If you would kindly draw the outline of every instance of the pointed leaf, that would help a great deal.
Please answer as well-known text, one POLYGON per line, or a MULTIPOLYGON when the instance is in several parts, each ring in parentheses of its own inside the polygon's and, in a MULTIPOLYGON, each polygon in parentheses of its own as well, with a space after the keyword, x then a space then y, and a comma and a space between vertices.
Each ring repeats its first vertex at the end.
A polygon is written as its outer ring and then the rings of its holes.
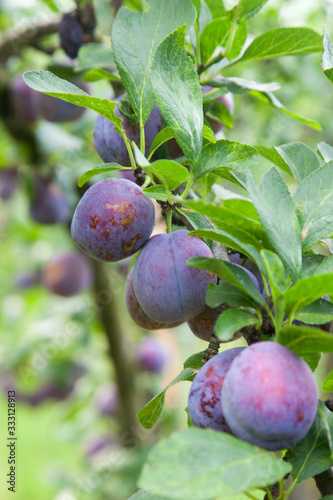
POLYGON ((206 303, 210 308, 215 308, 226 302, 230 307, 254 307, 255 303, 248 295, 243 292, 237 287, 221 279, 217 285, 213 283, 209 285, 206 297, 206 303))
POLYGON ((81 89, 66 80, 60 78, 48 71, 40 70, 39 72, 31 71, 24 73, 23 77, 26 84, 33 89, 74 104, 94 110, 112 122, 118 131, 122 131, 122 119, 115 114, 114 111, 116 104, 108 99, 102 99, 90 96, 81 89))
POLYGON ((81 176, 78 181, 78 186, 81 187, 90 179, 95 176, 100 174, 103 173, 116 170, 131 170, 130 168, 124 167, 116 163, 106 163, 105 165, 99 166, 87 171, 82 175, 81 176))
POLYGON ((321 297, 326 294, 330 295, 333 294, 333 273, 328 274, 312 275, 301 279, 288 289, 285 294, 286 306, 286 310, 288 314, 291 312, 297 312, 321 297))
POLYGON ((195 177, 198 178, 207 173, 221 167, 228 167, 232 169, 242 171, 242 172, 254 167, 258 161, 258 153, 256 149, 247 145, 223 139, 213 144, 207 144, 203 149, 201 161, 195 173, 195 177))
POLYGON ((274 28, 255 38, 245 51, 243 55, 237 62, 255 59, 263 59, 291 55, 304 55, 314 52, 318 52, 322 50, 322 39, 320 35, 308 27, 300 27, 284 28, 274 28))
POLYGON ((333 352, 333 335, 323 331, 323 330, 308 326, 290 326, 288 327, 283 327, 279 334, 279 342, 287 347, 302 357, 303 354, 310 353, 333 352))
POLYGON ((333 428, 333 413, 326 408, 323 402, 320 402, 318 412, 314 422, 310 430, 300 443, 288 451, 287 456, 288 462, 292 464, 293 468, 291 474, 294 481, 298 483, 316 475, 328 469, 333 465, 329 440, 332 440, 333 428))
POLYGON ((150 8, 148 12, 134 12, 125 7, 121 7, 113 24, 112 33, 112 46, 114 58, 120 75, 128 94, 129 99, 139 122, 144 125, 155 103, 155 99, 151 82, 151 65, 155 50, 159 43, 168 35, 183 24, 192 25, 196 16, 196 10, 190 0, 184 0, 180 3, 176 0, 148 0, 150 8))
POLYGON ((157 395, 150 401, 137 413, 137 417, 140 423, 145 429, 149 429, 153 427, 156 423, 160 416, 164 405, 164 401, 166 390, 170 387, 176 384, 181 381, 189 381, 193 380, 195 373, 192 368, 186 368, 169 384, 165 388, 164 390, 157 395))
POLYGON ((318 145, 317 150, 318 148, 318 152, 325 162, 328 163, 331 161, 333 161, 333 147, 330 145, 324 142, 320 142, 318 145))
POLYGON ((221 314, 218 318, 215 327, 215 333, 218 339, 225 342, 231 340, 236 332, 242 328, 247 326, 254 325, 258 323, 258 318, 254 315, 246 310, 238 309, 228 309, 221 314))
POLYGON ((309 248, 321 239, 332 235, 333 231, 333 161, 309 174, 303 181, 295 193, 293 198, 298 210, 300 223, 302 230, 303 248, 304 250, 309 248))
POLYGON ((286 184, 282 177, 274 167, 263 175, 262 180, 258 187, 255 183, 252 174, 248 171, 247 182, 247 187, 264 228, 271 243, 283 262, 294 281, 301 275, 302 250, 301 241, 301 232, 294 205, 286 184))
POLYGON ((289 167, 296 180, 300 183, 310 174, 321 166, 319 159, 315 152, 305 144, 300 142, 295 142, 283 145, 279 147, 275 147, 275 149, 289 167))
POLYGON ((177 142, 194 168, 197 164, 201 155, 203 141, 203 125, 202 92, 192 59, 187 55, 184 46, 185 27, 184 26, 175 31, 162 41, 156 50, 152 66, 151 77, 156 99, 164 118, 172 130, 177 142))
POLYGON ((333 44, 325 25, 324 29, 323 46, 324 48, 322 56, 322 67, 324 71, 324 73, 331 82, 333 82, 333 44))
POLYGON ((290 465, 277 458, 275 454, 251 445, 226 433, 221 433, 208 429, 193 428, 174 433, 169 439, 160 442, 152 449, 144 466, 139 482, 139 486, 154 493, 163 494, 166 490, 171 498, 186 500, 205 500, 219 496, 222 491, 224 496, 231 496, 245 491, 249 488, 267 486, 282 478, 291 469, 290 465))

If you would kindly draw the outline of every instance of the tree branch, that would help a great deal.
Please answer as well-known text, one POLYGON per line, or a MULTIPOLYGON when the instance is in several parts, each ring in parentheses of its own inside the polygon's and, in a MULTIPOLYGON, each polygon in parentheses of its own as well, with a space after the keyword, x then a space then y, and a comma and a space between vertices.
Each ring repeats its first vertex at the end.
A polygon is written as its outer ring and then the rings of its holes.
POLYGON ((0 43, 0 60, 4 61, 9 57, 13 55, 18 54, 26 47, 33 45, 36 45, 38 39, 51 34, 58 32, 59 24, 61 20, 60 15, 48 21, 34 25, 19 31, 15 29, 8 30, 4 37, 0 43))
POLYGON ((134 381, 133 368, 125 346, 126 337, 122 328, 114 298, 111 295, 111 300, 105 300, 105 292, 113 292, 107 274, 105 264, 94 260, 95 276, 95 293, 97 309, 99 313, 100 319, 104 327, 109 349, 109 354, 113 362, 118 390, 120 403, 120 411, 119 420, 121 427, 121 441, 124 446, 132 446, 137 444, 137 422, 134 404, 134 381))

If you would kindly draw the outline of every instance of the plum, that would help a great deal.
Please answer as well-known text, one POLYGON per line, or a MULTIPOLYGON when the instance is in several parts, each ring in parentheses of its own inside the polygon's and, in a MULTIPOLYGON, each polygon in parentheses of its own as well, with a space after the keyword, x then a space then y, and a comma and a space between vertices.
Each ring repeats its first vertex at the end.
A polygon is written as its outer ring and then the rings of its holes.
POLYGON ((85 256, 76 251, 64 252, 57 255, 47 263, 42 272, 42 281, 45 287, 50 291, 56 294, 66 297, 72 296, 90 287, 93 281, 93 272, 91 264, 85 256))
POLYGON ((248 347, 235 359, 226 375, 222 391, 222 409, 227 423, 234 435, 253 444, 269 450, 280 450, 294 446, 306 435, 311 426, 316 415, 318 403, 318 391, 313 373, 307 363, 296 354, 284 346, 271 341, 257 342, 248 347))
POLYGON ((58 184, 51 180, 36 176, 33 182, 33 197, 30 203, 30 214, 33 220, 41 224, 47 224, 64 223, 69 220, 71 211, 68 201, 63 191, 58 184))
POLYGON ((254 274, 246 268, 236 263, 232 264, 244 270, 251 279, 254 284, 261 293, 261 287, 258 280, 254 274))
POLYGON ((191 319, 187 323, 191 330, 196 336, 202 340, 209 342, 211 338, 212 334, 214 334, 216 321, 220 313, 220 308, 214 308, 206 307, 203 312, 191 319))
POLYGON ((10 199, 14 192, 18 184, 18 168, 4 168, 0 170, 0 197, 4 200, 10 199))
POLYGON ((127 277, 125 287, 125 301, 127 308, 129 314, 135 323, 142 328, 149 330, 155 330, 165 328, 171 328, 183 323, 183 321, 176 322, 167 324, 155 321, 148 316, 143 310, 138 301, 134 291, 133 282, 133 278, 134 268, 133 266, 127 277))
POLYGON ((159 234, 152 237, 143 248, 138 257, 134 266, 134 276, 133 281, 135 293, 139 303, 146 314, 154 320, 164 323, 169 323, 192 318, 204 310, 206 306, 205 298, 208 287, 211 282, 216 282, 216 276, 212 273, 205 270, 195 268, 187 264, 187 259, 194 257, 204 257, 211 258, 212 254, 208 246, 200 238, 189 236, 187 230, 178 230, 168 234, 159 234))
MULTIPOLYGON (((62 123, 76 120, 84 114, 85 108, 73 104, 43 93, 38 93, 37 102, 38 112, 41 117, 49 122, 58 123, 62 123)), ((71 82, 86 92, 89 90, 88 85, 80 79, 75 79, 71 82)))
POLYGON ((61 47, 65 52, 71 59, 75 59, 77 57, 79 50, 84 43, 84 32, 82 26, 77 18, 76 13, 65 13, 59 25, 59 32, 61 47))
POLYGON ((88 189, 79 202, 74 213, 71 226, 72 238, 79 248, 90 256, 98 260, 110 262, 119 261, 133 254, 142 247, 149 237, 154 227, 154 205, 151 199, 144 196, 140 187, 128 180, 117 178, 109 178, 98 182, 88 189))
POLYGON ((9 93, 9 104, 13 117, 26 125, 32 125, 38 118, 38 92, 30 88, 24 81, 22 75, 18 75, 10 82, 9 93))
POLYGON ((113 383, 106 383, 98 390, 95 398, 96 408, 104 415, 114 417, 118 415, 119 409, 119 398, 118 391, 116 387, 113 383))
POLYGON ((198 427, 205 428, 210 428, 215 430, 229 433, 231 432, 226 422, 222 411, 221 400, 221 392, 225 377, 233 361, 240 353, 244 348, 240 347, 226 350, 216 355, 212 358, 199 370, 192 383, 188 399, 188 413, 193 424, 198 427))
MULTIPOLYGON (((94 128, 94 145, 97 152, 104 162, 115 162, 123 166, 131 166, 130 159, 123 139, 119 133, 114 129, 114 125, 107 119, 99 115, 96 120, 94 128)), ((162 115, 157 105, 155 105, 144 127, 145 133, 145 154, 148 155, 152 143, 155 137, 161 129, 162 125, 162 115)), ((115 114, 124 119, 122 124, 128 138, 139 146, 140 144, 140 129, 138 124, 133 125, 127 118, 123 117, 119 111, 117 105, 115 109, 115 114)))
POLYGON ((145 337, 140 343, 138 347, 137 354, 137 360, 140 368, 146 371, 154 373, 160 373, 163 369, 165 365, 167 358, 165 347, 162 343, 152 337, 145 337))

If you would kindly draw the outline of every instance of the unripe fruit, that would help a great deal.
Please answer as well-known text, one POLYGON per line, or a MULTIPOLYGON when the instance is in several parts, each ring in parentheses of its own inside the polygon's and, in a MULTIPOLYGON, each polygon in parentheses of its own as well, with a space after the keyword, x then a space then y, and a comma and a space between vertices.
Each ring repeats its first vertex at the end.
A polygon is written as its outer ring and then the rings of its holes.
POLYGON ((205 298, 208 287, 211 282, 216 282, 216 276, 210 272, 192 267, 185 262, 192 257, 206 257, 211 258, 212 254, 208 246, 199 238, 188 235, 186 230, 178 230, 172 233, 155 235, 149 240, 140 253, 134 266, 134 290, 139 303, 146 314, 156 321, 167 323, 179 321, 191 318, 203 311, 206 307, 205 298))
POLYGON ((133 266, 127 277, 125 287, 125 301, 128 312, 131 317, 136 324, 142 328, 149 330, 154 330, 166 328, 171 328, 183 323, 183 321, 172 323, 167 324, 155 321, 148 316, 143 310, 138 301, 134 291, 133 282, 134 267, 133 266))
POLYGON ((222 407, 226 421, 234 435, 244 440, 269 450, 279 450, 296 445, 308 432, 316 415, 318 403, 318 392, 315 379, 311 370, 305 361, 286 347, 271 341, 255 343, 244 350, 233 362, 226 376, 222 391, 222 407))
POLYGON ((144 196, 140 187, 127 179, 109 178, 98 182, 88 189, 79 202, 74 213, 71 228, 73 240, 81 250, 97 260, 112 262, 124 259, 139 250, 149 238, 154 226, 154 206, 152 200, 144 196))
POLYGON ((198 427, 215 429, 216 431, 231 432, 225 420, 222 409, 221 402, 221 392, 225 376, 234 360, 244 348, 233 348, 216 355, 212 358, 200 369, 191 385, 188 401, 188 413, 193 424, 198 427))

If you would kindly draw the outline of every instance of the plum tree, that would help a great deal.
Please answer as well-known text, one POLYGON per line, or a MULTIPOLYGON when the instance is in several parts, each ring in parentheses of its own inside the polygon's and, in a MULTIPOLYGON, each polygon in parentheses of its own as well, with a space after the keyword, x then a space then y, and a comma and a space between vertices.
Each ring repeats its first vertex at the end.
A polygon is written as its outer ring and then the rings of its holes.
POLYGON ((318 403, 318 391, 312 371, 305 361, 286 347, 271 341, 254 343, 244 350, 235 360, 225 378, 222 391, 222 409, 227 423, 234 435, 246 441, 270 450, 279 450, 294 446, 306 435, 316 415, 318 403))
POLYGON ((136 295, 134 291, 133 282, 134 267, 133 266, 127 277, 125 287, 125 301, 128 312, 131 317, 136 324, 142 328, 149 330, 153 330, 165 328, 171 328, 183 323, 183 321, 180 321, 168 324, 159 322, 152 319, 144 312, 137 299, 136 295))
MULTIPOLYGON (((116 162, 123 166, 131 166, 130 159, 123 139, 114 128, 114 124, 107 119, 99 115, 96 120, 94 128, 94 145, 97 152, 104 162, 116 162)), ((155 137, 161 129, 162 125, 162 115, 157 105, 155 105, 144 127, 145 133, 145 154, 148 155, 150 147, 155 137)), ((118 104, 115 109, 115 114, 124 119, 122 124, 128 138, 139 146, 140 144, 140 128, 138 124, 133 124, 126 118, 122 116, 118 109, 118 104)))
POLYGON ((140 187, 132 182, 125 179, 109 178, 98 182, 89 188, 83 196, 77 206, 72 219, 71 232, 74 241, 79 248, 90 256, 98 260, 112 262, 124 259, 138 251, 148 239, 153 229, 155 212, 152 200, 144 196, 140 187))
POLYGON ((162 371, 165 365, 167 358, 165 347, 161 342, 156 339, 152 337, 146 337, 139 343, 137 351, 136 356, 139 367, 144 370, 150 372, 154 373, 158 373, 162 371))
POLYGON ((178 230, 172 233, 155 235, 149 240, 140 253, 134 266, 134 277, 133 281, 135 294, 144 312, 154 320, 166 323, 189 319, 203 311, 206 307, 205 298, 209 283, 216 281, 216 276, 210 272, 189 266, 186 261, 192 257, 213 257, 209 248, 200 238, 189 236, 187 230, 178 230))
POLYGON ((42 272, 42 282, 47 289, 53 293, 67 297, 74 295, 90 287, 93 281, 93 272, 89 261, 85 256, 76 251, 72 252, 63 252, 58 254, 46 264, 42 272))
POLYGON ((231 433, 230 429, 224 417, 221 402, 221 392, 225 377, 233 361, 240 353, 244 348, 240 347, 230 349, 222 352, 210 359, 198 372, 191 386, 188 399, 188 413, 193 424, 198 427, 215 429, 216 430, 231 433))
POLYGON ((30 204, 30 214, 33 220, 41 224, 48 224, 63 223, 69 221, 71 210, 67 198, 65 194, 58 184, 51 180, 36 176, 33 181, 33 195, 30 204))

